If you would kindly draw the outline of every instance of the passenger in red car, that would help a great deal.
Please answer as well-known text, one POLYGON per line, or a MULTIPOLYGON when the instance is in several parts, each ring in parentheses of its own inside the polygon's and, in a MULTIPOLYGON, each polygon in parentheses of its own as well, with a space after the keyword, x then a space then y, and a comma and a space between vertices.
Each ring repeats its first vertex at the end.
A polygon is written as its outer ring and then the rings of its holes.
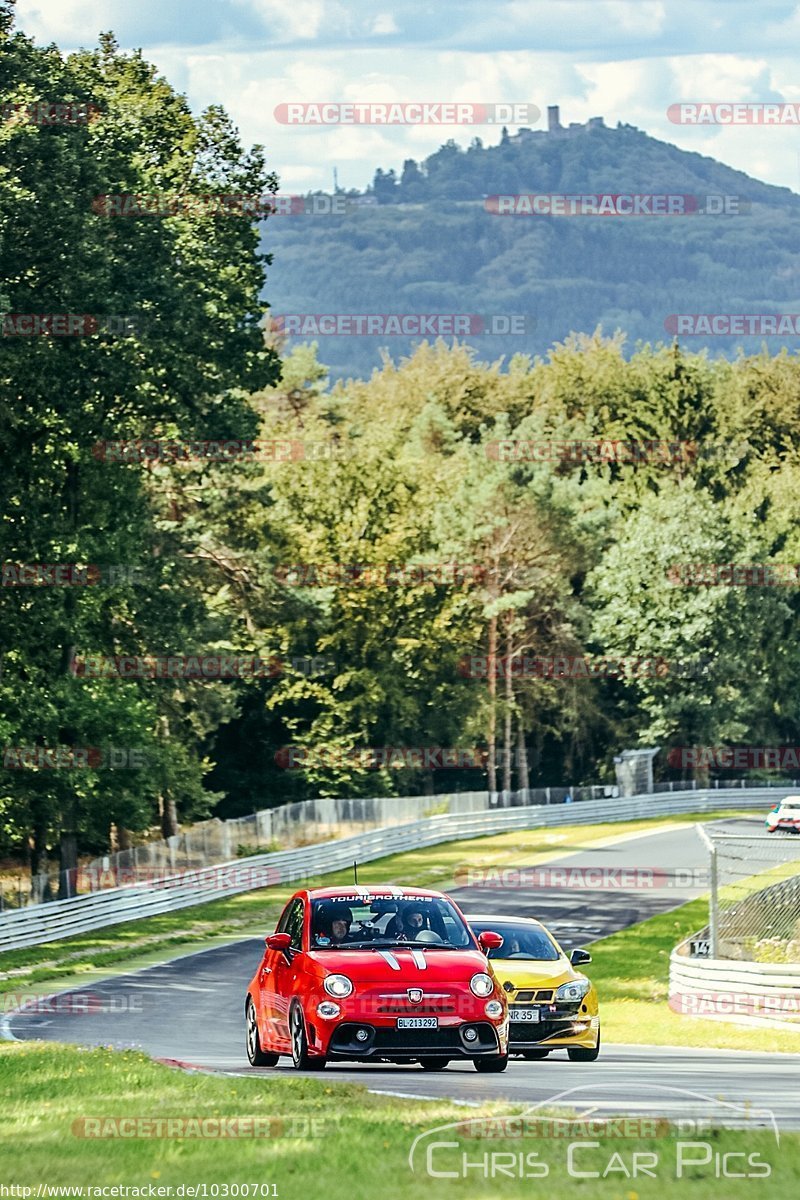
POLYGON ((403 918, 403 932, 408 940, 414 940, 419 932, 424 928, 426 924, 425 917, 421 909, 415 908, 406 909, 403 918))

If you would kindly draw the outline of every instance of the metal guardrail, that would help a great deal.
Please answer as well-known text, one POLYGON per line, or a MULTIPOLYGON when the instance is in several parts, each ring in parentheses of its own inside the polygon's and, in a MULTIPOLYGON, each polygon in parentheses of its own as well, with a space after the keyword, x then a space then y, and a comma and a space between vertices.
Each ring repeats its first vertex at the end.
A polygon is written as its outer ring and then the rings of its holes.
POLYGON ((683 1015, 800 1031, 800 965, 789 963, 762 963, 739 960, 691 957, 689 951, 692 939, 687 939, 673 950, 670 957, 669 992, 669 1007, 683 1015))
POLYGON ((223 865, 175 875, 152 883, 138 883, 0 914, 0 952, 38 945, 113 925, 186 908, 269 885, 295 882, 349 867, 355 859, 362 865, 401 851, 519 829, 569 825, 707 811, 719 808, 760 808, 774 796, 774 791, 762 789, 701 790, 613 799, 591 800, 549 807, 537 805, 457 815, 443 814, 306 847, 252 856, 223 865))

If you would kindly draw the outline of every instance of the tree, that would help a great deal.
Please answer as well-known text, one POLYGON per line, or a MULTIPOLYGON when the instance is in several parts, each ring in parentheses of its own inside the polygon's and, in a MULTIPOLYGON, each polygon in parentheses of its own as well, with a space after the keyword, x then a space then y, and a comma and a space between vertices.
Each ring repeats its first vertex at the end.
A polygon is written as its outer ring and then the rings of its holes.
POLYGON ((32 870, 40 868, 53 836, 61 838, 62 867, 74 866, 77 840, 94 846, 111 822, 139 829, 149 824, 158 789, 176 787, 186 808, 200 800, 203 765, 184 727, 181 745, 165 747, 159 731, 173 701, 158 685, 99 681, 91 687, 69 671, 76 651, 107 653, 171 649, 170 640, 188 627, 176 614, 204 610, 202 586, 190 572, 162 558, 150 500, 152 473, 139 466, 102 461, 96 446, 122 439, 177 435, 204 439, 253 431, 255 421, 243 395, 277 379, 277 357, 265 347, 259 326, 265 263, 250 216, 192 201, 169 217, 109 217, 96 197, 111 194, 260 194, 278 185, 266 172, 260 147, 246 154, 223 110, 214 107, 195 122, 186 104, 139 54, 123 55, 109 34, 97 50, 64 57, 11 32, 7 19, 2 26, 4 67, 1 101, 22 107, 0 130, 0 253, 6 312, 21 314, 90 314, 82 336, 7 336, 0 340, 0 434, 5 453, 0 488, 3 560, 12 564, 63 563, 140 566, 147 579, 146 588, 103 582, 96 588, 3 588, 1 596, 6 687, 25 692, 25 703, 11 703, 13 744, 17 746, 93 746, 99 737, 146 745, 154 768, 146 780, 78 773, 4 772, 3 795, 32 839, 32 870), (24 106, 54 99, 95 106, 92 119, 49 125, 28 118, 24 106))

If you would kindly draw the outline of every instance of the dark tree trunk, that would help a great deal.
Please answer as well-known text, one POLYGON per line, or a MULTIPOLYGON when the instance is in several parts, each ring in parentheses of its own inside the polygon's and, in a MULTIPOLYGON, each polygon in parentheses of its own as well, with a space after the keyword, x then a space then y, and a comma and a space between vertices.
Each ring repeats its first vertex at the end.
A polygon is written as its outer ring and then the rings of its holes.
POLYGON ((177 835, 180 831, 175 800, 171 797, 162 796, 159 801, 161 820, 161 825, 162 835, 165 839, 177 835))
POLYGON ((530 781, 527 754, 527 750, 525 742, 525 731, 521 712, 518 716, 518 785, 520 789, 527 790, 530 786, 530 781))
POLYGON ((489 791, 493 793, 497 791, 496 746, 496 718, 497 684, 495 669, 497 652, 497 619, 494 615, 490 620, 488 634, 488 687, 489 693, 488 760, 487 766, 489 791))

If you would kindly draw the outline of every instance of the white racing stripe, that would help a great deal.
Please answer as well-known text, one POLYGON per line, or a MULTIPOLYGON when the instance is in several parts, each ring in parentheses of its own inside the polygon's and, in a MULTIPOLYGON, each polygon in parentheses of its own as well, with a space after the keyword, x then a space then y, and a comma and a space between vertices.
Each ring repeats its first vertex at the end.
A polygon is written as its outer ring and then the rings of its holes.
POLYGON ((428 965, 424 954, 419 949, 411 949, 411 955, 414 962, 419 970, 426 970, 428 965))
POLYGON ((400 964, 391 952, 386 950, 381 949, 378 952, 384 959, 391 966, 393 970, 400 971, 401 969, 400 964))

